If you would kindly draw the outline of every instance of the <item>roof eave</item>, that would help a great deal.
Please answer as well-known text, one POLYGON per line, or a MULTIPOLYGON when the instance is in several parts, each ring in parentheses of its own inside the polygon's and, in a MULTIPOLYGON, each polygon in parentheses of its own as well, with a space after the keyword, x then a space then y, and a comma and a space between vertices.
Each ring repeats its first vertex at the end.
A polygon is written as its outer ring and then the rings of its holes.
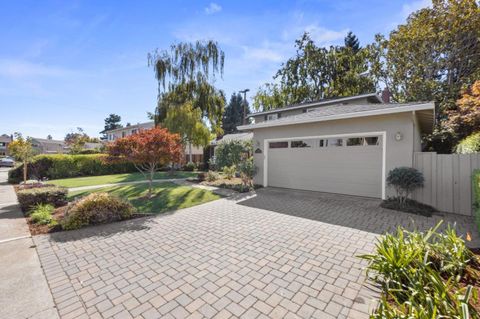
POLYGON ((318 122, 337 120, 355 118, 370 116, 391 114, 415 111, 426 110, 431 110, 434 112, 434 102, 422 103, 424 104, 410 105, 389 109, 384 109, 351 113, 334 115, 315 118, 311 118, 288 122, 282 121, 277 121, 263 122, 256 124, 244 125, 236 127, 238 130, 245 131, 257 129, 290 125, 302 124, 318 122))

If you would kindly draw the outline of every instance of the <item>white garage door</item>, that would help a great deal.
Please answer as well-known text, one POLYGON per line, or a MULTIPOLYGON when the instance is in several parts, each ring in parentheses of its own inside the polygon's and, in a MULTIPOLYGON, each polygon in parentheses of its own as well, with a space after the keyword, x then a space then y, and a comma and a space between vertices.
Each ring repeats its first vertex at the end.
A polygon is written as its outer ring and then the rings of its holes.
POLYGON ((314 138, 279 141, 271 141, 267 143, 268 150, 267 161, 268 186, 318 191, 381 198, 382 194, 382 137, 377 135, 357 136, 326 138, 314 138))

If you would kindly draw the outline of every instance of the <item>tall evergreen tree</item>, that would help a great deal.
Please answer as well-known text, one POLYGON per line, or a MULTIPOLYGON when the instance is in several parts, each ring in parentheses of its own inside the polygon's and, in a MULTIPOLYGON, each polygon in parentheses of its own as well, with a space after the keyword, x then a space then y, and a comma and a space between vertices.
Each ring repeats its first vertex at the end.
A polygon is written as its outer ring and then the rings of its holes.
POLYGON ((111 114, 103 121, 105 122, 104 129, 101 133, 105 135, 104 136, 103 138, 106 138, 106 136, 105 132, 111 130, 119 128, 120 128, 123 126, 119 123, 121 122, 121 118, 119 115, 115 114, 111 114))
POLYGON ((360 49, 360 43, 356 35, 351 31, 349 31, 344 40, 344 46, 347 48, 351 48, 354 53, 357 53, 360 49))
POLYGON ((238 133, 237 126, 242 125, 244 117, 250 114, 249 106, 246 100, 245 112, 244 114, 244 101, 242 95, 239 93, 233 93, 228 104, 225 109, 223 117, 223 122, 222 127, 225 134, 238 133))

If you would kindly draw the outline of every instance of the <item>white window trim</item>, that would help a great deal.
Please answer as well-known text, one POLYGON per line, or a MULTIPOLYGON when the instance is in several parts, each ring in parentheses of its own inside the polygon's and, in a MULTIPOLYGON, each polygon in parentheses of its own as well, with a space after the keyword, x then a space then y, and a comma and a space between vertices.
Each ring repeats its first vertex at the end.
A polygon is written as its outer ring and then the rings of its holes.
POLYGON ((382 138, 381 144, 382 150, 382 170, 381 179, 382 177, 381 186, 381 197, 383 200, 386 199, 386 152, 387 136, 386 131, 380 131, 376 132, 363 132, 357 133, 339 134, 331 135, 309 136, 301 136, 284 138, 280 138, 264 139, 264 151, 263 174, 263 186, 266 187, 268 186, 268 150, 269 142, 280 141, 288 141, 302 139, 317 139, 321 138, 350 137, 362 137, 374 135, 375 136, 381 136, 382 138))

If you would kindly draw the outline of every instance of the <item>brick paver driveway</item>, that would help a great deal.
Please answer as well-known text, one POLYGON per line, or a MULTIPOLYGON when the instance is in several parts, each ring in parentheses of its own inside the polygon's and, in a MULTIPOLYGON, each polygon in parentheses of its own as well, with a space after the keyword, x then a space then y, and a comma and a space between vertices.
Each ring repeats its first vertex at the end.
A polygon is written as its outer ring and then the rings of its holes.
MULTIPOLYGON (((376 293, 364 285, 363 264, 356 256, 372 250, 378 234, 393 227, 398 223, 408 223, 411 216, 418 227, 431 227, 441 217, 427 218, 379 209, 377 200, 328 194, 275 189, 259 190, 256 197, 237 203, 231 199, 224 199, 153 218, 147 218, 75 231, 34 237, 42 264, 60 314, 64 318, 129 318, 133 317, 146 318, 235 318, 365 318, 376 293)), ((471 219, 460 219, 459 229, 466 230, 471 219)))

